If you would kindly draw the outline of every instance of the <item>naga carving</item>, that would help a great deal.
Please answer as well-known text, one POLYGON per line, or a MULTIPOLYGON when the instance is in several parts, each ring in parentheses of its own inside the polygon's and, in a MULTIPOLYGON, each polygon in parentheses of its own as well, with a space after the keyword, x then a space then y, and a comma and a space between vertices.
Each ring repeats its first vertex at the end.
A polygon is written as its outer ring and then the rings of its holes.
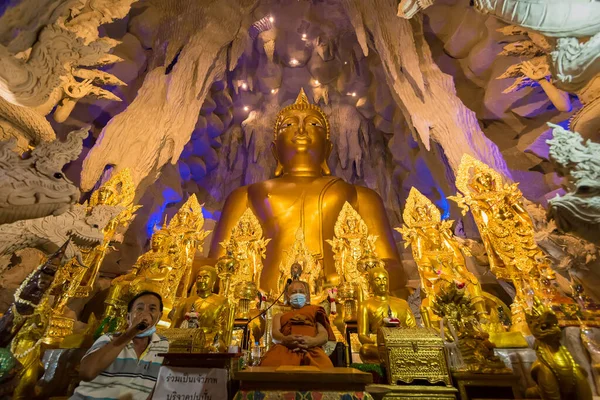
MULTIPOLYGON (((534 0, 471 0, 471 4, 481 13, 491 15, 509 24, 516 25, 529 32, 533 31, 550 38, 545 57, 556 87, 567 92, 577 92, 580 99, 586 106, 571 120, 571 128, 585 134, 581 126, 585 126, 593 134, 597 133, 598 121, 587 112, 591 108, 597 109, 599 100, 596 87, 599 85, 600 61, 600 3, 596 1, 534 0), (590 123, 596 130, 589 127, 590 123)), ((433 4, 434 0, 400 0, 398 7, 398 16, 409 19, 417 13, 433 4)))
POLYGON ((86 204, 81 205, 77 204, 68 211, 57 217, 53 216, 17 222, 0 226, 0 256, 8 256, 21 249, 28 248, 37 248, 48 253, 52 253, 71 237, 71 242, 65 250, 66 260, 76 257, 80 263, 83 263, 80 248, 94 247, 102 243, 104 237, 103 230, 110 220, 122 212, 124 207, 100 205, 88 211, 86 204))
POLYGON ((134 0, 80 0, 59 8, 53 20, 41 28, 36 40, 29 48, 23 49, 18 44, 6 47, 0 44, 0 140, 5 140, 11 137, 17 138, 19 150, 23 151, 27 149, 27 145, 54 139, 56 135, 44 117, 54 109, 54 119, 58 122, 65 122, 78 100, 87 96, 103 99, 120 101, 119 97, 100 87, 104 85, 126 85, 120 79, 97 68, 120 61, 121 58, 108 53, 120 42, 106 37, 99 37, 98 26, 126 16, 134 0), (16 54, 11 53, 11 47, 22 50, 16 54))
POLYGON ((88 127, 70 133, 65 142, 55 141, 41 144, 25 159, 19 156, 14 151, 16 141, 0 142, 0 224, 11 223, 19 220, 45 217, 51 215, 59 215, 68 210, 70 206, 79 200, 80 194, 78 188, 61 173, 64 166, 78 157, 82 149, 82 141, 88 134, 88 127))
POLYGON ((532 364, 531 374, 537 385, 527 390, 527 398, 540 398, 544 400, 556 399, 591 400, 592 396, 591 390, 586 378, 586 371, 576 363, 566 347, 560 344, 561 332, 556 314, 542 303, 538 298, 533 297, 533 306, 526 316, 528 326, 536 340, 535 345, 537 360, 532 364))
POLYGON ((546 141, 550 146, 549 152, 551 161, 556 165, 559 174, 567 177, 571 191, 562 197, 557 197, 549 201, 549 210, 548 217, 555 221, 559 229, 566 232, 570 232, 596 244, 600 243, 600 144, 594 143, 589 140, 584 141, 578 133, 569 131, 559 126, 548 123, 553 129, 553 139, 546 141))

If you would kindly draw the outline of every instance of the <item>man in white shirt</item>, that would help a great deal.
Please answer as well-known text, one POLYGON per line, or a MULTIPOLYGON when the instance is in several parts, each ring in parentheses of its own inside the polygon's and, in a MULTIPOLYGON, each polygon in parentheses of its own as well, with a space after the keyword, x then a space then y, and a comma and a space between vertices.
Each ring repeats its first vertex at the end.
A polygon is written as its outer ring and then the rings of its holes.
POLYGON ((146 291, 138 294, 128 303, 128 328, 124 333, 102 335, 91 347, 81 360, 80 369, 81 383, 70 400, 119 399, 146 400, 151 398, 163 358, 157 355, 168 351, 168 342, 166 338, 156 334, 156 325, 161 318, 163 306, 161 296, 157 293, 146 291))

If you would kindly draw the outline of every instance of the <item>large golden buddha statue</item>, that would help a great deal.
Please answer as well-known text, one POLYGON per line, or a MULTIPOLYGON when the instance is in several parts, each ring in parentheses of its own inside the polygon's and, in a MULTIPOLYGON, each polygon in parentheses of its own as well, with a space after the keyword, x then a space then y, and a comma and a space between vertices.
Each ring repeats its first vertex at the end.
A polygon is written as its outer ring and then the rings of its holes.
POLYGON ((215 342, 214 337, 218 335, 219 350, 224 352, 227 348, 225 341, 228 336, 227 331, 228 314, 229 310, 227 299, 223 296, 212 293, 217 279, 217 270, 213 267, 206 265, 199 268, 196 277, 196 294, 192 295, 186 299, 182 299, 174 308, 171 319, 173 328, 200 328, 205 334, 206 343, 211 343, 215 342))
POLYGON ((407 301, 390 295, 389 290, 389 274, 383 267, 376 267, 368 271, 369 281, 373 296, 368 299, 361 302, 359 306, 358 321, 358 336, 361 343, 360 354, 361 359, 366 363, 380 363, 379 353, 376 341, 373 336, 377 334, 378 329, 382 326, 415 327, 416 325, 415 319, 407 301))
POLYGON ((298 227, 303 230, 307 247, 323 266, 325 286, 335 285, 338 281, 331 247, 324 240, 334 237, 334 224, 346 200, 362 215, 371 233, 379 237, 376 250, 390 274, 393 292, 405 287, 405 278, 382 200, 378 194, 367 188, 350 184, 337 177, 330 176, 330 170, 326 162, 332 148, 328 119, 320 108, 309 102, 302 89, 295 103, 282 109, 276 118, 272 150, 277 162, 275 178, 236 189, 228 197, 213 236, 209 257, 218 258, 225 254, 225 249, 218 244, 227 239, 232 229, 246 209, 250 208, 261 224, 265 237, 272 238, 266 249, 266 257, 260 286, 265 292, 278 291, 279 268, 285 257, 285 251, 293 247, 298 227))

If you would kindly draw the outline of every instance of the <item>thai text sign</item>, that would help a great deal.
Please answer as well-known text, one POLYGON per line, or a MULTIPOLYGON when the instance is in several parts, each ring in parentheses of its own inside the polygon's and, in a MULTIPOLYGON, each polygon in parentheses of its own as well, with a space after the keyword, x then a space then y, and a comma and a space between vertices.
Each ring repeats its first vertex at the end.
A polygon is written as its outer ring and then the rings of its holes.
POLYGON ((170 400, 216 400, 227 399, 227 369, 190 368, 162 366, 159 372, 159 374, 152 399, 170 400))

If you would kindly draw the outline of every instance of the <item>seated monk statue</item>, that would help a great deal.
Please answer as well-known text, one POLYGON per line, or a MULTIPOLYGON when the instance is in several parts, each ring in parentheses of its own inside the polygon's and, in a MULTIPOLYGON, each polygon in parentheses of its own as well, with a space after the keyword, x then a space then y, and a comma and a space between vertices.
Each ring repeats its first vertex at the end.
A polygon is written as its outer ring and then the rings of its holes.
POLYGON ((216 335, 218 335, 218 351, 226 351, 227 347, 224 341, 227 331, 227 326, 228 306, 226 298, 212 292, 217 278, 217 273, 216 269, 208 265, 200 267, 196 277, 196 294, 180 301, 175 307, 171 314, 172 328, 200 328, 205 334, 206 343, 213 343, 216 335), (190 318, 194 320, 193 327, 189 322, 190 318))
POLYGON ((334 236, 334 226, 346 201, 363 217, 369 233, 378 237, 375 250, 391 275, 391 292, 398 296, 404 296, 406 279, 384 205, 380 196, 374 190, 346 182, 341 178, 332 176, 327 161, 332 148, 328 118, 317 105, 310 103, 302 90, 294 103, 282 109, 277 116, 274 128, 274 139, 271 147, 277 163, 274 173, 275 178, 238 188, 228 196, 213 234, 209 256, 217 260, 227 252, 220 244, 228 239, 232 229, 246 210, 250 208, 260 223, 265 238, 272 238, 266 249, 260 283, 261 291, 278 293, 279 266, 285 261, 287 250, 293 248, 299 227, 302 231, 307 248, 323 268, 325 288, 336 286, 339 280, 336 270, 332 248, 326 241, 334 236))
POLYGON ((302 281, 293 281, 287 288, 286 297, 293 310, 280 314, 273 315, 272 324, 272 334, 274 341, 278 341, 265 355, 260 365, 276 367, 284 365, 297 366, 303 365, 314 366, 321 368, 332 368, 333 364, 322 348, 329 340, 336 340, 327 316, 323 307, 307 304, 310 292, 307 284, 302 281))
POLYGON ((360 357, 364 363, 379 363, 380 359, 377 344, 370 336, 370 334, 376 334, 380 326, 416 327, 416 323, 412 312, 408 304, 405 300, 391 296, 388 288, 389 274, 384 268, 380 267, 369 269, 369 280, 370 286, 373 292, 373 296, 368 299, 361 302, 359 306, 358 321, 358 328, 359 340, 362 345, 360 349, 360 357))

